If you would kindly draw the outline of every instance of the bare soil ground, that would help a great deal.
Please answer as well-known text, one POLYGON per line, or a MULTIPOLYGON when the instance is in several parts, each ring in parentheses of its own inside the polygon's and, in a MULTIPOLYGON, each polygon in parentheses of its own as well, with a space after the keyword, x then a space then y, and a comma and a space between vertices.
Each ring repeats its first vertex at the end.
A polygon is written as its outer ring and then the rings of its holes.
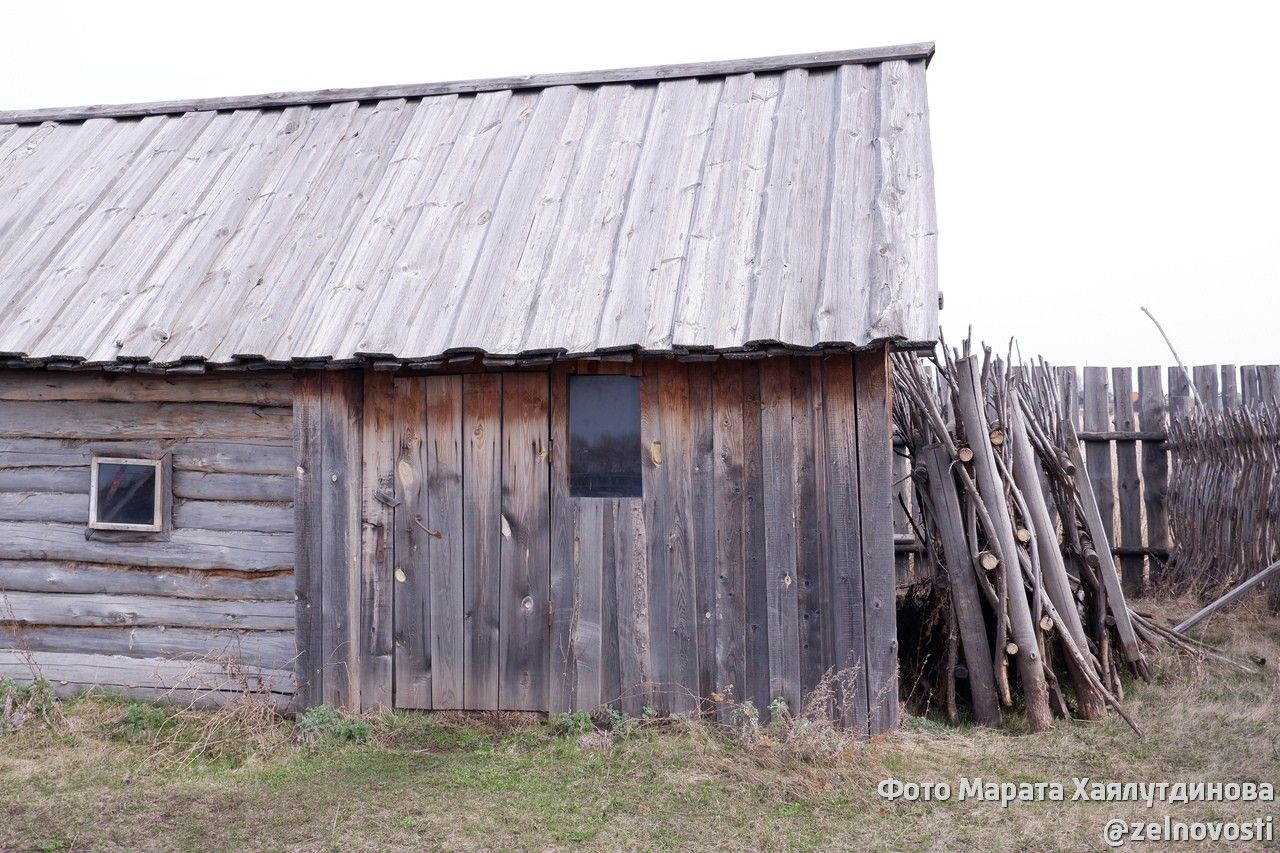
MULTIPOLYGON (((347 720, 301 738, 295 724, 248 718, 228 721, 95 696, 67 702, 53 727, 34 721, 0 737, 0 850, 161 850, 646 849, 1067 850, 1104 849, 1099 832, 1108 819, 1246 820, 1280 813, 1279 803, 1108 804, 1094 803, 885 802, 876 792, 883 778, 958 783, 962 776, 1016 782, 1062 782, 1070 794, 1074 776, 1110 781, 1280 781, 1280 620, 1256 604, 1209 619, 1201 636, 1234 652, 1267 658, 1262 675, 1249 676, 1181 658, 1158 657, 1154 685, 1128 684, 1128 706, 1151 734, 1141 741, 1119 720, 1101 724, 1059 722, 1047 736, 1026 736, 1016 717, 1003 732, 945 726, 925 718, 908 718, 898 733, 821 758, 774 742, 767 732, 752 745, 699 723, 640 724, 617 736, 578 733, 521 718, 398 713, 364 720, 347 720)), ((1173 616, 1194 610, 1190 602, 1141 602, 1137 609, 1173 616)))

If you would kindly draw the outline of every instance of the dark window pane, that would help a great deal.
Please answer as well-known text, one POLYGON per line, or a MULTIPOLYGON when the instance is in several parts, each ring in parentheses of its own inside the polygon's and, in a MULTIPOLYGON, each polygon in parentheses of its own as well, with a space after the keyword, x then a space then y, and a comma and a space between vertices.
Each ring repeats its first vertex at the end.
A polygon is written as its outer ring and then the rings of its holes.
POLYGON ((97 523, 141 525, 153 525, 155 521, 155 502, 157 468, 153 466, 104 462, 98 463, 97 498, 97 523))
POLYGON ((639 378, 626 376, 573 375, 569 377, 569 461, 570 495, 577 497, 638 497, 642 496, 639 378))

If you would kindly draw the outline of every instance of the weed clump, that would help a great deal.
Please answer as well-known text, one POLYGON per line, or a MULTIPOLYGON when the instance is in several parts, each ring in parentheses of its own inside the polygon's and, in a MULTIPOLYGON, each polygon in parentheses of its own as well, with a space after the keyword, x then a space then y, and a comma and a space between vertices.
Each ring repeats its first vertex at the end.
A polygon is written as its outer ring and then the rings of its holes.
POLYGON ((373 732, 371 724, 366 720, 343 713, 329 706, 316 706, 305 711, 298 719, 295 726, 297 742, 310 746, 315 746, 322 742, 337 743, 363 743, 369 740, 373 732))
POLYGON ((61 707, 52 685, 47 679, 37 678, 29 683, 21 684, 10 678, 0 679, 0 734, 15 732, 32 722, 38 721, 51 728, 61 721, 61 707))

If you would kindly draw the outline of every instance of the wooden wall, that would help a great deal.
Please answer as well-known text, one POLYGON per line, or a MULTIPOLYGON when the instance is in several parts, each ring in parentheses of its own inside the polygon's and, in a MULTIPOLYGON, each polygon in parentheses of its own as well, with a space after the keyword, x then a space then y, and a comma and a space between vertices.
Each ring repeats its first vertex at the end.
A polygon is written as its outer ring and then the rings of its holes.
POLYGON ((568 497, 562 450, 567 447, 565 393, 569 372, 620 369, 590 362, 558 367, 552 376, 552 635, 549 707, 554 711, 612 703, 635 715, 646 707, 675 712, 692 710, 697 697, 727 696, 750 701, 764 714, 777 697, 795 709, 829 669, 856 670, 856 696, 842 709, 848 724, 878 733, 897 722, 896 640, 887 361, 877 352, 857 356, 803 357, 705 363, 645 362, 622 368, 641 377, 644 498, 603 500, 568 497))
POLYGON ((778 697, 794 708, 831 667, 855 669, 856 697, 843 709, 851 725, 876 733, 896 723, 897 695, 887 358, 878 350, 867 354, 682 363, 668 360, 560 363, 549 371, 394 377, 384 372, 300 374, 295 418, 300 479, 299 624, 303 701, 378 707, 562 710, 612 704, 627 711, 687 711, 713 693, 751 701, 763 711, 778 697), (644 498, 631 500, 570 498, 566 466, 568 374, 575 372, 629 372, 641 377, 644 498))
POLYGON ((285 703, 294 689, 294 460, 291 437, 293 382, 289 376, 248 374, 175 378, 155 376, 13 371, 0 374, 0 675, 30 680, 33 669, 67 691, 95 684, 143 697, 217 703, 240 690, 243 677, 285 703), (95 453, 126 455, 170 451, 173 470, 173 530, 165 541, 122 541, 86 537, 90 457, 95 453))

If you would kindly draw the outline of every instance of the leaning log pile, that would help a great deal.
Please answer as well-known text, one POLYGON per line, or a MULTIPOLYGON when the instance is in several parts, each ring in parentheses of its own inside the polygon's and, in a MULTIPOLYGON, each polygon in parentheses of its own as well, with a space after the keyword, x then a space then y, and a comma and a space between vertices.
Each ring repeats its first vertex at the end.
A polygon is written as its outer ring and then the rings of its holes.
POLYGON ((958 721, 965 698, 977 724, 1000 727, 1008 709, 1021 704, 1031 731, 1047 730, 1054 716, 1102 720, 1113 710, 1141 734, 1141 728, 1123 708, 1123 673, 1150 681, 1144 650, 1163 643, 1206 657, 1215 652, 1132 611, 1128 606, 1072 421, 1061 416, 1055 372, 1046 364, 1008 369, 1006 360, 971 353, 967 342, 962 350, 923 357, 905 353, 895 355, 895 424, 901 444, 911 459, 924 559, 932 563, 934 586, 945 591, 946 648, 933 670, 950 719, 958 721))

